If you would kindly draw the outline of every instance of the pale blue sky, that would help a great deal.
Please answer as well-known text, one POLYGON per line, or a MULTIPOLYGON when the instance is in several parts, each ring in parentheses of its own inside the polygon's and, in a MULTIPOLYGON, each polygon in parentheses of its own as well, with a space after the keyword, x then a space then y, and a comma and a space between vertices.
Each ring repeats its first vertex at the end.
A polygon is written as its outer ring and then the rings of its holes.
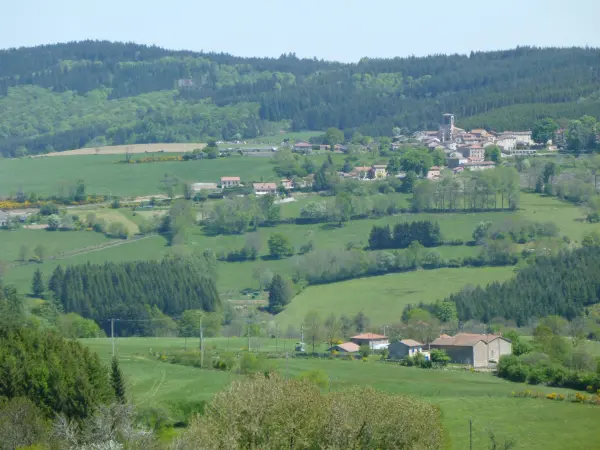
POLYGON ((443 53, 466 53, 472 50, 488 50, 512 48, 519 45, 558 46, 600 46, 600 0, 507 0, 490 2, 483 0, 426 1, 390 0, 233 0, 3 0, 0 9, 0 48, 89 39, 106 39, 159 45, 167 48, 226 52, 242 56, 278 56, 282 53, 295 52, 300 57, 314 57, 345 61, 357 61, 361 56, 386 57, 443 53))

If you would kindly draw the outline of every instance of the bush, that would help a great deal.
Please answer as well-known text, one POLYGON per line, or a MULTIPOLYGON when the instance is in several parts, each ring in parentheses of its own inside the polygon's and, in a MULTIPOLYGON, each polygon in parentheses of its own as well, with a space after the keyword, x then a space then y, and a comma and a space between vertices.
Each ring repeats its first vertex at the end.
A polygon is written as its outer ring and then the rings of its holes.
POLYGON ((444 447, 444 435, 439 408, 428 403, 408 396, 390 395, 370 389, 352 389, 324 395, 315 384, 307 380, 286 380, 274 374, 233 382, 227 390, 215 395, 202 416, 196 416, 180 443, 182 449, 258 448, 266 450, 286 448, 329 448, 333 449, 384 448, 414 448, 436 450, 444 447), (363 433, 355 431, 361 429, 369 430, 363 433))
POLYGON ((528 367, 524 365, 519 363, 510 367, 508 370, 508 379, 512 381, 519 382, 524 382, 527 380, 529 373, 528 367))

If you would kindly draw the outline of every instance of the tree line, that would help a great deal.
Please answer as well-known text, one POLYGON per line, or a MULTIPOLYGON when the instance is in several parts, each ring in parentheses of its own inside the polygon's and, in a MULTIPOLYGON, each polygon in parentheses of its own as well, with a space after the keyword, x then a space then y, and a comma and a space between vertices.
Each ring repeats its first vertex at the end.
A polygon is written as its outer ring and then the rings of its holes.
POLYGON ((421 221, 405 222, 396 224, 391 230, 389 225, 383 226, 373 226, 368 239, 370 249, 374 250, 381 249, 404 249, 409 247, 412 242, 417 242, 426 247, 434 247, 442 244, 442 238, 439 223, 428 220, 421 221))
POLYGON ((177 316, 186 310, 199 309, 210 312, 220 309, 220 300, 216 287, 214 275, 194 261, 173 258, 160 261, 142 261, 123 263, 106 263, 102 265, 87 264, 55 268, 46 287, 67 313, 74 312, 86 318, 95 320, 106 332, 110 334, 110 319, 122 319, 116 322, 116 331, 122 336, 137 334, 145 335, 154 333, 152 321, 168 320, 167 316, 177 316))
POLYGON ((515 278, 503 283, 494 282, 483 288, 466 289, 458 293, 450 295, 447 300, 456 303, 459 320, 466 321, 474 319, 486 323, 497 317, 515 320, 518 326, 526 326, 534 317, 544 317, 550 315, 559 315, 570 320, 582 315, 587 307, 600 302, 600 282, 597 275, 600 270, 600 255, 596 246, 592 246, 570 251, 563 251, 555 256, 538 256, 534 263, 520 270, 515 278))

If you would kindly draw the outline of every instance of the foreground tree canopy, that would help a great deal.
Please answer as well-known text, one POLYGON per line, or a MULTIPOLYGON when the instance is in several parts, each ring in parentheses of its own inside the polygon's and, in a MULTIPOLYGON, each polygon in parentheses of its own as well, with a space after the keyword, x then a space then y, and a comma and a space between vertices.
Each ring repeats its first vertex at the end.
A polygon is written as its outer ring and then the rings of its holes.
POLYGON ((0 331, 0 398, 26 397, 41 409, 49 418, 57 414, 62 414, 71 419, 82 419, 88 417, 98 405, 111 402, 115 396, 110 384, 107 369, 100 361, 97 355, 77 342, 65 340, 62 336, 27 328, 2 327, 0 331))
POLYGON ((249 380, 235 382, 226 390, 216 395, 206 409, 204 415, 197 417, 180 443, 182 449, 249 449, 253 448, 270 449, 309 449, 313 448, 344 449, 442 449, 444 444, 444 436, 439 409, 429 403, 406 396, 384 394, 369 388, 356 388, 340 392, 323 394, 317 385, 307 380, 286 380, 274 374, 257 376, 249 380))
POLYGON ((351 64, 297 58, 293 53, 276 58, 242 58, 224 54, 169 50, 130 43, 87 41, 0 51, 0 154, 15 156, 82 147, 155 142, 198 142, 209 138, 240 139, 278 132, 285 123, 295 130, 328 130, 323 143, 334 145, 357 131, 367 136, 389 136, 394 128, 406 132, 437 127, 443 112, 454 112, 463 128, 485 127, 500 130, 530 129, 538 119, 546 117, 575 119, 585 114, 597 117, 600 113, 598 94, 598 72, 589 68, 597 65, 600 50, 592 48, 540 48, 523 47, 508 51, 474 52, 469 55, 438 55, 419 58, 369 59, 351 64))

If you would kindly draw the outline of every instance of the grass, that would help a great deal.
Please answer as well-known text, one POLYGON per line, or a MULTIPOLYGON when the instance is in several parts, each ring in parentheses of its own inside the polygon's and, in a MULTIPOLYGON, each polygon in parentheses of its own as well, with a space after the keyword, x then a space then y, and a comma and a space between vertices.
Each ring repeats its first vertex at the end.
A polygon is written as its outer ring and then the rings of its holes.
MULTIPOLYGON (((269 157, 248 157, 234 156, 212 160, 175 161, 138 164, 124 164, 115 162, 123 159, 122 155, 74 155, 67 157, 6 159, 0 160, 0 196, 8 196, 20 187, 27 192, 34 192, 40 195, 52 195, 66 192, 80 179, 84 179, 88 193, 102 195, 127 196, 155 195, 160 193, 161 181, 165 174, 176 177, 182 182, 218 182, 221 176, 240 176, 243 181, 273 181, 279 179, 274 172, 269 157)), ((318 165, 325 159, 323 154, 309 157, 318 165)), ((341 164, 343 155, 334 155, 334 161, 341 164)), ((133 159, 139 159, 141 155, 136 155, 133 159)))
MULTIPOLYGON (((9 268, 6 270, 5 277, 6 283, 14 284, 20 292, 25 293, 29 292, 33 273, 38 267, 42 272, 47 279, 59 264, 63 266, 69 265, 82 264, 88 262, 96 264, 101 264, 107 261, 119 262, 124 261, 146 260, 159 259, 165 254, 168 248, 164 239, 159 236, 153 236, 137 241, 122 241, 121 245, 55 260, 46 260, 40 264, 33 264, 9 268)), ((86 232, 92 235, 103 236, 92 232, 86 232)))
POLYGON ((393 274, 309 287, 294 299, 276 319, 282 326, 293 325, 298 328, 307 313, 312 310, 319 312, 322 318, 332 313, 336 315, 343 314, 350 316, 362 311, 370 318, 373 325, 391 324, 400 321, 403 308, 409 303, 414 304, 421 302, 430 303, 438 299, 442 299, 468 285, 485 285, 493 281, 502 281, 510 278, 514 275, 513 268, 509 267, 499 268, 469 268, 432 270, 393 274))
MULTIPOLYGON (((489 431, 494 431, 498 437, 514 439, 519 449, 589 449, 597 447, 598 437, 597 424, 600 419, 600 407, 537 399, 511 398, 511 392, 532 388, 523 384, 509 382, 487 374, 458 371, 425 370, 375 362, 291 358, 287 360, 269 360, 269 364, 285 376, 296 377, 309 370, 319 370, 331 377, 331 390, 340 390, 356 385, 368 385, 386 392, 412 395, 439 406, 442 410, 443 424, 450 437, 451 448, 462 449, 469 447, 469 419, 473 419, 473 448, 487 448, 489 431)), ((182 403, 207 400, 239 376, 231 373, 197 369, 160 362, 148 354, 183 347, 183 340, 171 338, 126 338, 117 340, 121 367, 129 384, 129 390, 139 407, 170 408, 182 403)), ((111 345, 110 339, 82 340, 106 362, 110 361, 111 345)), ((226 339, 206 339, 206 345, 222 348, 226 339)), ((536 387, 536 391, 564 393, 570 391, 536 387)), ((237 339, 236 345, 243 345, 243 340, 237 339)))
POLYGON ((0 160, 0 195, 8 195, 20 186, 27 192, 35 192, 39 195, 50 195, 65 191, 79 179, 85 180, 87 192, 100 195, 133 196, 160 194, 160 183, 165 174, 179 178, 182 182, 218 182, 221 176, 239 176, 244 180, 276 179, 268 157, 236 157, 205 160, 162 162, 142 164, 125 164, 113 163, 123 157, 116 155, 86 155, 82 156, 0 160))
MULTIPOLYGON (((479 272, 466 268, 449 271, 453 276, 445 277, 441 271, 391 275, 387 277, 361 279, 325 286, 310 287, 297 297, 281 316, 282 320, 298 323, 309 309, 321 309, 325 312, 352 313, 363 309, 377 323, 390 323, 382 305, 386 305, 393 316, 399 316, 406 302, 433 301, 458 290, 466 284, 483 283, 506 279, 511 269, 483 269, 479 272), (398 293, 415 291, 414 295, 402 295, 398 293), (422 299, 419 292, 427 293, 422 299)), ((259 228, 258 232, 262 241, 261 255, 268 255, 267 240, 275 232, 285 234, 298 249, 309 240, 313 241, 317 250, 344 249, 349 242, 365 246, 372 225, 393 225, 401 221, 429 219, 439 221, 444 239, 470 240, 473 227, 482 220, 501 221, 517 217, 531 220, 556 222, 561 232, 577 242, 586 231, 600 230, 600 224, 590 224, 583 221, 584 211, 574 205, 552 198, 523 193, 520 210, 516 212, 463 213, 443 214, 401 214, 397 216, 352 221, 339 228, 336 224, 312 224, 304 225, 284 224, 270 228, 259 228)), ((160 259, 169 249, 161 236, 56 261, 47 261, 42 264, 11 268, 6 272, 6 281, 17 285, 22 292, 28 292, 33 272, 38 266, 46 276, 59 264, 102 263, 106 261, 125 261, 149 259, 160 259)), ((242 298, 240 291, 247 288, 258 289, 258 275, 268 269, 272 272, 291 275, 297 263, 295 257, 282 260, 260 259, 252 262, 236 263, 219 263, 218 288, 224 300, 242 298)), ((100 242, 106 239, 95 233, 52 233, 36 230, 22 230, 13 235, 20 238, 0 243, 4 254, 16 256, 20 245, 30 236, 36 236, 50 248, 56 245, 58 251, 63 244, 68 249, 88 246, 87 238, 100 242), (55 238, 64 239, 57 244, 55 238)), ((245 235, 221 236, 208 236, 198 227, 192 231, 189 246, 199 251, 209 248, 216 252, 225 252, 243 247, 246 239, 245 235)), ((436 249, 446 258, 472 256, 479 252, 479 247, 458 246, 454 247, 443 246, 436 249)), ((121 221, 135 227, 143 215, 155 215, 155 211, 134 214, 128 209, 113 210, 101 209, 101 214, 118 214, 121 221)), ((310 196, 282 206, 283 216, 297 216, 302 205, 316 198, 310 196)), ((47 158, 47 161, 70 161, 81 157, 47 158)), ((398 202, 407 202, 407 197, 399 193, 398 202)))
POLYGON ((78 231, 61 232, 61 231, 52 232, 44 230, 22 229, 13 231, 0 230, 0 261, 11 263, 18 260, 21 246, 27 246, 33 257, 32 251, 40 244, 45 248, 46 256, 53 256, 61 253, 112 241, 101 234, 92 232, 78 231))

